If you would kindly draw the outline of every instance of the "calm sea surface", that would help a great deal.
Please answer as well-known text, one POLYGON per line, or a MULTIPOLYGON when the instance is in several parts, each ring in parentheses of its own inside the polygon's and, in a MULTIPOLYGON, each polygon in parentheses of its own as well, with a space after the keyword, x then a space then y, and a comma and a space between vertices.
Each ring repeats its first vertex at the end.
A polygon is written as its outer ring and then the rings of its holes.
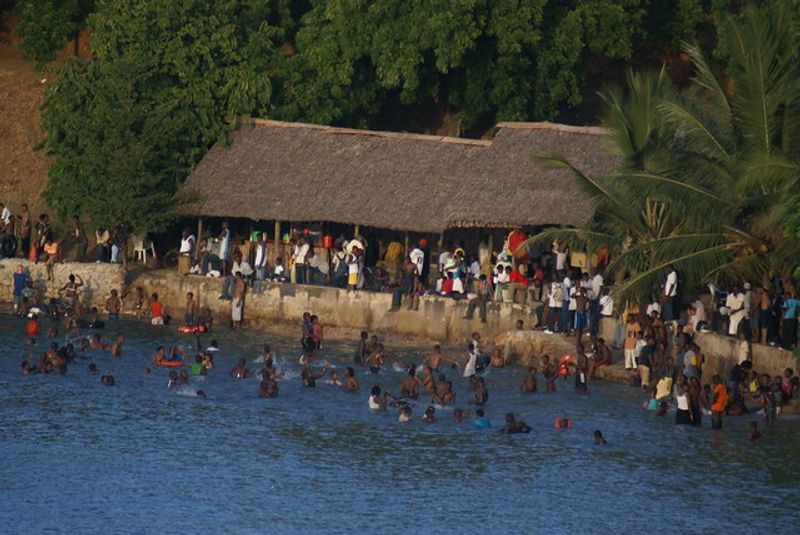
MULTIPOLYGON (((415 408, 413 424, 398 424, 395 411, 377 415, 367 411, 368 390, 374 383, 396 392, 404 373, 391 367, 378 376, 360 373, 361 393, 351 394, 323 383, 314 389, 301 388, 296 366, 299 344, 293 331, 280 339, 249 331, 214 333, 223 348, 216 360, 218 368, 177 391, 166 389, 168 369, 155 367, 149 376, 143 373, 157 344, 190 344, 193 340, 169 327, 159 330, 125 321, 118 326, 128 337, 120 359, 95 350, 70 366, 67 376, 21 376, 19 363, 27 353, 21 320, 0 316, 0 527, 3 533, 275 533, 293 532, 370 533, 695 533, 712 530, 717 533, 796 532, 800 514, 800 420, 784 417, 771 428, 760 422, 765 437, 754 444, 745 439, 747 424, 758 417, 728 418, 723 431, 677 427, 641 408, 643 397, 637 390, 611 384, 591 383, 591 396, 575 395, 572 380, 558 382, 558 393, 525 395, 519 391, 522 369, 492 370, 486 377, 491 399, 485 410, 497 428, 509 410, 534 428, 530 435, 509 436, 452 422, 452 409, 437 411, 441 419, 433 425, 419 422, 425 406, 415 408), (257 399, 257 379, 233 380, 226 374, 240 356, 254 362, 263 343, 271 343, 288 378, 281 383, 279 399, 257 399), (553 420, 561 415, 575 420, 570 430, 553 429, 553 420), (100 384, 100 374, 113 373, 118 385, 109 388, 100 384), (591 433, 602 429, 609 445, 594 446, 591 433), (205 390, 210 399, 193 397, 196 389, 205 390), (91 361, 100 368, 97 374, 87 371, 91 361)), ((329 342, 320 360, 330 362, 340 373, 349 362, 353 343, 329 342)), ((458 393, 457 407, 467 407, 468 385, 453 370, 449 373, 458 393)), ((391 360, 421 362, 423 350, 402 349, 391 360)), ((109 326, 102 334, 108 339, 117 329, 109 326)))

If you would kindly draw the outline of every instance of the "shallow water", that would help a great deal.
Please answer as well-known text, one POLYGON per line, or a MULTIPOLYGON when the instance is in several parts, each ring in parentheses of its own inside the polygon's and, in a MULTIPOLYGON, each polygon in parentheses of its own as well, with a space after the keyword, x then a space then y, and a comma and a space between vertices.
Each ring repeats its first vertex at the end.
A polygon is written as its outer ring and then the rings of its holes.
MULTIPOLYGON (((518 391, 523 369, 492 370, 486 378, 491 398, 486 410, 496 427, 509 410, 534 428, 530 435, 508 436, 451 422, 452 410, 442 409, 435 425, 418 421, 425 407, 416 407, 413 424, 398 424, 395 411, 377 415, 367 410, 368 389, 375 383, 396 392, 404 373, 389 369, 377 376, 360 373, 361 393, 351 394, 322 383, 315 389, 302 389, 296 374, 297 344, 293 335, 280 340, 254 332, 216 332, 222 349, 216 360, 218 368, 177 392, 166 388, 168 369, 156 367, 149 376, 143 373, 157 344, 191 344, 192 337, 122 321, 119 326, 128 336, 120 359, 98 351, 71 365, 67 376, 21 376, 18 365, 25 353, 22 322, 0 316, 0 525, 5 533, 140 533, 389 532, 500 532, 604 533, 628 531, 658 533, 714 531, 733 533, 751 532, 754 523, 764 530, 792 531, 797 520, 800 421, 785 416, 772 427, 760 423, 765 435, 759 443, 746 441, 746 427, 754 417, 728 418, 723 431, 677 427, 641 408, 642 396, 636 389, 592 382, 590 396, 575 395, 571 380, 558 382, 558 393, 525 395, 518 391), (279 399, 256 399, 257 379, 233 380, 226 373, 239 357, 255 360, 263 343, 270 343, 292 377, 281 383, 279 399), (569 430, 552 429, 553 419, 562 415, 575 421, 569 430), (593 446, 591 432, 600 428, 610 444, 593 446), (112 372, 118 384, 110 388, 100 384, 99 375, 112 372), (199 387, 212 398, 202 400, 191 395, 199 387), (98 374, 88 372, 89 361, 98 364, 98 374)), ((349 363, 352 343, 329 342, 322 357, 341 371, 349 363)), ((457 407, 467 407, 468 384, 450 370, 458 397, 457 407)), ((420 362, 422 351, 403 349, 396 360, 420 362)))

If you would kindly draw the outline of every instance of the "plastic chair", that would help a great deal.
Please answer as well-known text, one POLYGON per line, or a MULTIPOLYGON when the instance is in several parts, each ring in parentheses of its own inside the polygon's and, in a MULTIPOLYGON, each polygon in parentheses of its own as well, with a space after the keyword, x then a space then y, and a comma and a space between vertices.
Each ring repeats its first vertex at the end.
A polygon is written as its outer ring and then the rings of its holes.
POLYGON ((133 236, 132 240, 134 248, 134 261, 146 263, 147 257, 148 250, 155 259, 156 257, 156 252, 152 241, 146 241, 142 236, 133 236))

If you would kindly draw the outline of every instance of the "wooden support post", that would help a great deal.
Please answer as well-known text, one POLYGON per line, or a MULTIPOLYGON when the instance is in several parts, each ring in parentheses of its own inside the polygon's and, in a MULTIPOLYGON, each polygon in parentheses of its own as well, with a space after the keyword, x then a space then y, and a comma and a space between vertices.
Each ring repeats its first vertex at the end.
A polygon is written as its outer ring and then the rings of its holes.
POLYGON ((402 262, 405 263, 405 259, 406 259, 410 252, 409 247, 410 243, 409 236, 408 232, 405 232, 404 239, 404 244, 403 257, 402 262))
POLYGON ((493 233, 490 229, 488 240, 488 248, 489 256, 488 261, 486 266, 482 266, 484 273, 487 277, 487 278, 491 278, 492 274, 492 259, 494 243, 493 237, 493 233))
POLYGON ((200 259, 200 250, 199 245, 201 238, 202 240, 204 222, 203 217, 199 217, 198 220, 197 234, 196 238, 195 251, 195 259, 200 259))
POLYGON ((281 229, 281 221, 276 220, 274 224, 274 242, 272 264, 274 267, 277 263, 277 259, 280 255, 279 251, 281 240, 281 235, 280 237, 281 229))
POLYGON ((358 238, 360 234, 360 225, 356 224, 354 227, 354 238, 358 238))

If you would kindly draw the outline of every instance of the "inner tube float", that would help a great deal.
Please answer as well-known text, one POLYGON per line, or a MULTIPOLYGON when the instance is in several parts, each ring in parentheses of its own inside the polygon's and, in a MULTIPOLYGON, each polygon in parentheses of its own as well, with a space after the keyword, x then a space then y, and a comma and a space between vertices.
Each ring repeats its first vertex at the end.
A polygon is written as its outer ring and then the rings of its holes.
POLYGON ((158 365, 169 367, 176 367, 183 366, 183 361, 177 361, 163 360, 158 363, 158 365))
POLYGON ((178 328, 178 330, 183 333, 206 333, 206 327, 202 325, 192 326, 187 325, 183 325, 178 328))
POLYGON ((567 355, 559 359, 559 365, 558 376, 567 376, 570 374, 568 364, 571 360, 573 356, 567 355))

